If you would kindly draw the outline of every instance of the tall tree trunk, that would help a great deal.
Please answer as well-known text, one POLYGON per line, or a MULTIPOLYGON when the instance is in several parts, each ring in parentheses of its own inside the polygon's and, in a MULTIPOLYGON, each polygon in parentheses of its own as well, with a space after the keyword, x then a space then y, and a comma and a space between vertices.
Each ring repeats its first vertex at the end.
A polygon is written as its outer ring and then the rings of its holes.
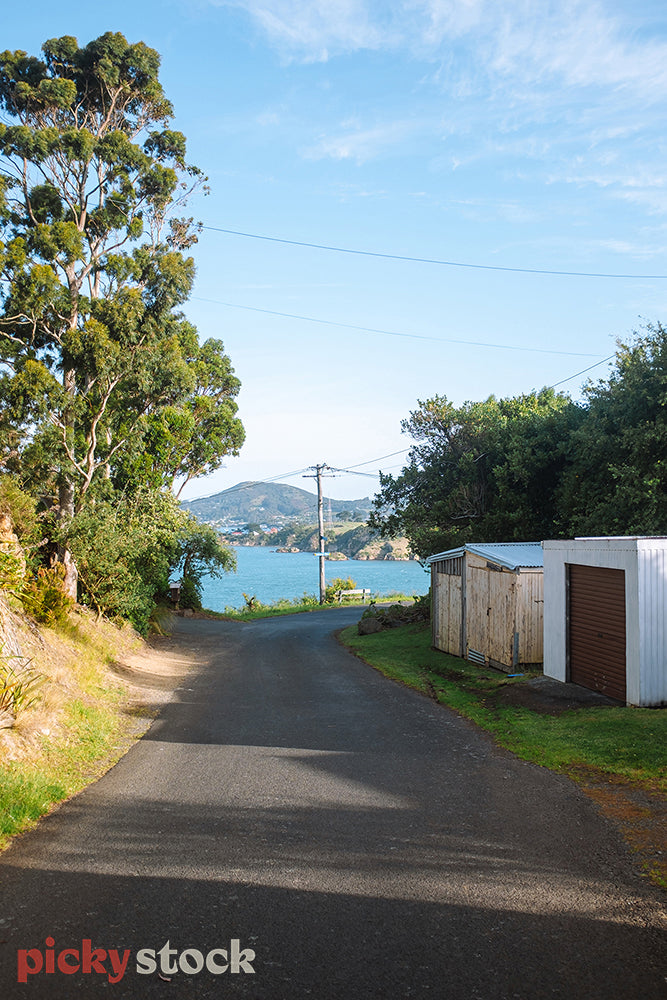
MULTIPOLYGON (((58 516, 61 529, 66 527, 75 515, 75 497, 74 482, 72 474, 69 470, 63 470, 59 488, 59 509, 58 516)), ((65 568, 64 587, 68 596, 77 601, 78 577, 78 570, 73 558, 67 547, 59 544, 57 552, 57 558, 65 568)), ((74 419, 71 411, 64 413, 65 431, 68 444, 72 447, 74 442, 74 419)), ((75 392, 75 370, 66 370, 63 377, 64 388, 72 399, 75 392)))

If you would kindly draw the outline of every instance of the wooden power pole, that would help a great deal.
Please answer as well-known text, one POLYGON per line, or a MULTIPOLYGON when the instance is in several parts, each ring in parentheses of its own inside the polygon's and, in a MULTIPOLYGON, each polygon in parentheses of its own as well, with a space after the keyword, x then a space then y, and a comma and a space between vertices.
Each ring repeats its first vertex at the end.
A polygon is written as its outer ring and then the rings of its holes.
POLYGON ((325 602, 326 587, 325 572, 325 559, 327 554, 325 551, 325 541, 323 507, 323 498, 322 477, 323 471, 329 468, 325 463, 314 467, 316 475, 304 477, 307 478, 315 478, 317 482, 318 512, 318 527, 319 549, 317 554, 319 558, 319 602, 322 606, 325 602))

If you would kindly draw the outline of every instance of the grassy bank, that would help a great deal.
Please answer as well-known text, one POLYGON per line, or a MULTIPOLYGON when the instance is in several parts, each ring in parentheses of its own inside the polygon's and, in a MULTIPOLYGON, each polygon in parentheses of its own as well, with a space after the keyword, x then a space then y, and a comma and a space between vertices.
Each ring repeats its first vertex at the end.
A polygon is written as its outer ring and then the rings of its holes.
POLYGON ((521 690, 531 675, 514 678, 488 668, 481 668, 468 662, 432 649, 430 627, 409 625, 366 636, 359 636, 355 625, 342 631, 340 639, 366 661, 386 675, 421 691, 455 710, 494 735, 499 744, 526 760, 579 777, 585 768, 622 778, 664 795, 667 791, 667 711, 626 707, 584 707, 554 715, 526 707, 527 700, 521 690))
POLYGON ((130 628, 120 629, 85 612, 72 614, 68 625, 58 631, 30 628, 16 616, 13 626, 24 655, 39 676, 36 701, 17 715, 14 726, 0 730, 0 847, 4 846, 11 836, 29 827, 57 803, 71 796, 104 772, 119 759, 140 732, 146 729, 151 719, 124 710, 126 690, 110 669, 110 665, 142 647, 142 642, 130 628))
MULTIPOLYGON (((292 600, 285 598, 269 604, 257 603, 255 607, 248 607, 236 609, 228 607, 223 613, 206 609, 205 614, 224 620, 249 621, 265 618, 323 610, 331 610, 348 606, 368 607, 368 600, 365 604, 360 600, 345 600, 342 604, 332 603, 320 605, 316 596, 304 595, 303 599, 292 600)), ((373 595, 372 600, 377 603, 392 602, 410 602, 414 601, 414 595, 393 594, 387 595, 373 595)))

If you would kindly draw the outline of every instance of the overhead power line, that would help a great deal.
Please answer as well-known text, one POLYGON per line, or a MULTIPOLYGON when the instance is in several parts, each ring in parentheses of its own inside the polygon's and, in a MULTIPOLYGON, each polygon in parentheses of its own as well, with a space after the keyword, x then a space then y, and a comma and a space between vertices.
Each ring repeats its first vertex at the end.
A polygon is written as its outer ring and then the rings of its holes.
POLYGON ((336 470, 339 471, 349 471, 357 469, 363 466, 371 464, 408 452, 411 449, 407 448, 375 458, 355 465, 348 466, 345 470, 336 470))
POLYGON ((250 239, 339 253, 385 259, 441 266, 526 274, 609 279, 621 279, 662 280, 667 279, 667 274, 634 274, 542 269, 486 264, 403 255, 294 240, 204 225, 201 229, 250 239))
POLYGON ((228 307, 307 322, 372 333, 380 335, 463 345, 523 352, 582 357, 592 357, 596 355, 586 352, 577 352, 485 342, 480 342, 462 339, 444 338, 427 335, 407 333, 344 323, 336 321, 294 314, 196 296, 191 297, 195 300, 228 307))
MULTIPOLYGON (((269 484, 298 475, 307 471, 308 467, 264 479, 260 481, 250 481, 246 483, 238 484, 225 490, 219 491, 228 494, 233 494, 253 487, 259 485, 269 484)), ((204 500, 219 494, 209 494, 202 497, 193 498, 184 502, 191 503, 197 500, 204 500)))
POLYGON ((333 468, 332 472, 340 474, 346 474, 370 478, 375 479, 379 478, 379 473, 372 473, 362 472, 350 469, 343 469, 333 468))
POLYGON ((589 371, 606 363, 613 359, 617 355, 613 354, 599 362, 586 368, 583 370, 576 373, 549 386, 549 388, 554 388, 588 372, 589 371))

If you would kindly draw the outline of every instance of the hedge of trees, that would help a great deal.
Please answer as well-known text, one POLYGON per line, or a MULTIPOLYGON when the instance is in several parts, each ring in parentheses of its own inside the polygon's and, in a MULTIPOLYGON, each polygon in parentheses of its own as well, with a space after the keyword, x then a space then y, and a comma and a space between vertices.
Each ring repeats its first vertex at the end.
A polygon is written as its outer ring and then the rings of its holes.
POLYGON ((403 429, 416 441, 399 476, 383 475, 369 523, 384 535, 405 534, 420 557, 476 541, 538 540, 579 535, 667 534, 667 330, 659 323, 648 325, 627 343, 619 343, 610 376, 587 384, 582 402, 574 402, 569 395, 548 388, 511 398, 468 402, 456 407, 444 395, 422 402, 403 423, 403 429))

